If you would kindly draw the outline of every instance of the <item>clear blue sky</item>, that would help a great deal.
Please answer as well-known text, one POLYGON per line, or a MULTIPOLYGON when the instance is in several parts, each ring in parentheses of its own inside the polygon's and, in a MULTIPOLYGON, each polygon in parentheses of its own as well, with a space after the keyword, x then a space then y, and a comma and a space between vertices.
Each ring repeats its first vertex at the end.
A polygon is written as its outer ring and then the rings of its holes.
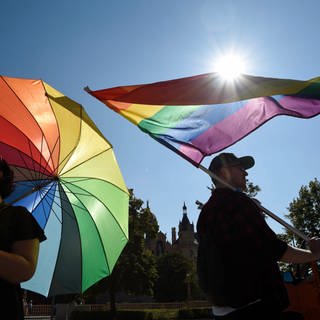
MULTIPOLYGON (((159 222, 161 230, 171 239, 171 227, 177 226, 182 217, 182 208, 184 201, 188 208, 189 219, 195 223, 199 214, 195 200, 205 202, 209 196, 210 177, 155 141, 83 91, 83 87, 87 85, 93 90, 122 85, 146 83, 194 75, 214 71, 211 64, 219 54, 232 50, 246 56, 249 62, 246 73, 259 76, 300 79, 309 79, 320 75, 319 51, 320 5, 319 0, 246 0, 225 1, 203 0, 60 0, 53 1, 42 0, 1 0, 0 5, 0 33, 1 45, 0 74, 13 77, 40 78, 83 105, 106 137, 111 142, 128 187, 134 188, 136 196, 149 203, 159 222)), ((286 214, 288 205, 298 194, 300 187, 319 176, 319 143, 320 117, 308 120, 279 117, 274 119, 228 150, 239 155, 253 155, 257 165, 249 171, 249 180, 261 187, 258 198, 265 207, 282 217, 286 214)), ((282 232, 282 227, 268 219, 271 226, 278 232, 282 232)), ((212 158, 207 158, 201 163, 207 167, 212 158)))

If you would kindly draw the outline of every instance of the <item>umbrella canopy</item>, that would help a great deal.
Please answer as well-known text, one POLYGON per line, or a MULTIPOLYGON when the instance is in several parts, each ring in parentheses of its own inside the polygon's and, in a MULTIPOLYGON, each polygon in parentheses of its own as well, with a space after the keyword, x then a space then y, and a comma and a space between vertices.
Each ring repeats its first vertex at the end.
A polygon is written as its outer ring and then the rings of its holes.
POLYGON ((81 106, 41 80, 0 77, 0 154, 9 162, 15 173, 16 189, 5 202, 24 206, 31 212, 45 232, 48 240, 41 244, 37 269, 33 278, 23 284, 23 288, 48 296, 72 293, 81 293, 99 280, 109 275, 128 239, 128 208, 129 194, 118 165, 111 144, 107 141, 81 106))
POLYGON ((127 119, 153 138, 180 155, 195 165, 199 165, 204 157, 220 151, 235 143, 274 117, 280 115, 286 115, 301 118, 310 118, 320 113, 320 77, 306 81, 260 77, 247 75, 243 75, 234 81, 226 81, 217 73, 210 73, 190 77, 148 84, 125 86, 93 91, 87 90, 90 94, 127 119))

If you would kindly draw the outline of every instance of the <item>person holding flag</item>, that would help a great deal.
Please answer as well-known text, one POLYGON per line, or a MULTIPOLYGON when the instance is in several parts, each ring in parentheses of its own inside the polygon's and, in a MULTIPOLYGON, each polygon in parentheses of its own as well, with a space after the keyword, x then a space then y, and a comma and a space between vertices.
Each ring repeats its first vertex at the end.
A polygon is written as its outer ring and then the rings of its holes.
POLYGON ((231 153, 221 153, 212 160, 209 169, 213 174, 212 179, 215 187, 210 198, 201 210, 197 223, 197 232, 199 244, 198 255, 198 273, 200 286, 206 294, 213 307, 213 313, 216 319, 234 320, 245 319, 273 320, 282 319, 303 319, 302 315, 295 313, 284 313, 289 304, 288 297, 277 262, 306 263, 320 259, 320 239, 311 239, 308 243, 310 250, 306 250, 293 247, 280 239, 267 224, 261 209, 256 202, 245 194, 247 188, 246 184, 247 170, 254 166, 255 162, 252 156, 237 157, 231 153))

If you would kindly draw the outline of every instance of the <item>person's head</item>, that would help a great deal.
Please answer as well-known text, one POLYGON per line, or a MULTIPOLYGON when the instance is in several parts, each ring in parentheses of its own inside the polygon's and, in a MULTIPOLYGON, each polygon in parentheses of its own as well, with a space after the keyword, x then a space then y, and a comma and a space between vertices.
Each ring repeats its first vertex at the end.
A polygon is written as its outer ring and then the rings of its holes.
POLYGON ((13 172, 6 161, 0 156, 0 196, 3 198, 1 199, 5 198, 10 195, 13 190, 14 185, 13 184, 14 176, 13 172))
MULTIPOLYGON (((212 173, 220 178, 225 182, 233 187, 242 191, 246 191, 246 178, 247 174, 246 170, 254 166, 255 161, 253 157, 249 156, 240 157, 236 157, 233 153, 222 153, 212 159, 209 169, 212 173)), ((212 180, 216 187, 223 186, 223 184, 218 180, 212 177, 212 180)))

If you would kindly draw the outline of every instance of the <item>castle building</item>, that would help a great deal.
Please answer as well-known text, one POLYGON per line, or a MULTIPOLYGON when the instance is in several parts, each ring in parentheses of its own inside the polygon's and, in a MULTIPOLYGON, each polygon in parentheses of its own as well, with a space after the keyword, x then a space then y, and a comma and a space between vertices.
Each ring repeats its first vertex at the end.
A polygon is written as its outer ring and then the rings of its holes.
POLYGON ((178 238, 176 238, 176 232, 175 228, 172 228, 172 252, 179 252, 183 254, 187 258, 195 264, 196 264, 198 243, 196 239, 196 234, 194 228, 194 224, 190 223, 189 219, 187 215, 187 208, 184 202, 183 209, 183 215, 182 219, 179 223, 178 238))
POLYGON ((196 264, 198 243, 196 239, 196 234, 194 228, 194 224, 190 222, 187 213, 187 207, 184 202, 182 210, 182 219, 180 222, 179 220, 178 235, 174 226, 171 230, 171 244, 167 239, 167 235, 160 231, 157 235, 156 239, 147 239, 146 246, 151 250, 154 255, 159 256, 165 253, 179 252, 191 261, 194 265, 196 264))

